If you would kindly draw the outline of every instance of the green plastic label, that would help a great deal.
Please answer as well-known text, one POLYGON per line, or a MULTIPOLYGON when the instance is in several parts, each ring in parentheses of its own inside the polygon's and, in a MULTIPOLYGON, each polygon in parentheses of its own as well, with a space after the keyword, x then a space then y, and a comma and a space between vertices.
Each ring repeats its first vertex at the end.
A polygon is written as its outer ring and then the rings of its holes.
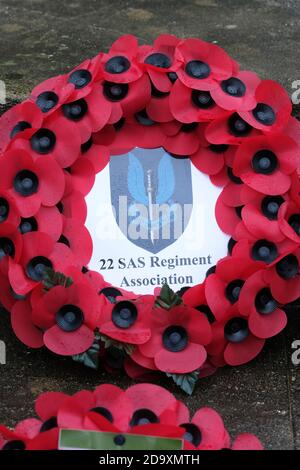
POLYGON ((123 433, 121 434, 106 432, 79 430, 61 429, 59 437, 59 449, 62 450, 155 450, 181 450, 184 442, 180 439, 150 436, 123 433))

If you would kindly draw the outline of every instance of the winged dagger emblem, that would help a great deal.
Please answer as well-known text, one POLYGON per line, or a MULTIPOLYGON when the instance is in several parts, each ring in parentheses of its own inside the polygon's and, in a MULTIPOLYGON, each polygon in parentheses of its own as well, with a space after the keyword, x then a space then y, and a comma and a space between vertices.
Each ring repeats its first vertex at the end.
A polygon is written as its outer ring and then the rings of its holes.
POLYGON ((157 188, 154 187, 153 168, 146 171, 146 179, 143 167, 138 158, 133 153, 129 153, 127 158, 129 158, 127 179, 128 189, 130 194, 135 203, 142 204, 148 207, 148 219, 142 220, 150 228, 150 236, 153 246, 155 241, 155 234, 160 227, 167 223, 171 223, 168 216, 165 221, 162 217, 156 217, 157 211, 154 210, 154 205, 160 205, 170 202, 175 190, 175 177, 170 155, 165 152, 159 162, 157 173, 157 188))

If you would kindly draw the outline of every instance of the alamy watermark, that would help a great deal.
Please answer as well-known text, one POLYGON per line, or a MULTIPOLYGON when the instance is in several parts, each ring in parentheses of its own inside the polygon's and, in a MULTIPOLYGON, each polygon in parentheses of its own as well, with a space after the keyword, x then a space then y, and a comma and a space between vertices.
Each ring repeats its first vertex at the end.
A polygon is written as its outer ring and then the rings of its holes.
POLYGON ((2 80, 0 80, 0 104, 6 104, 6 86, 4 81, 2 80))
POLYGON ((294 91, 292 92, 291 99, 293 104, 295 105, 299 105, 300 103, 300 80, 294 80, 291 86, 294 91))
POLYGON ((0 340, 0 365, 5 365, 6 363, 6 345, 4 341, 0 340))

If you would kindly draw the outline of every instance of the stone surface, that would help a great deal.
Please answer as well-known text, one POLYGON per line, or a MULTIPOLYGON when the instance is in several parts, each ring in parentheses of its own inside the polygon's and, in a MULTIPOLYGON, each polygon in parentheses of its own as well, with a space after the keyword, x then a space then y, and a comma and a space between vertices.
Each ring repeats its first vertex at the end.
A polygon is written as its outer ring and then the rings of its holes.
MULTIPOLYGON (((135 33, 142 44, 153 39, 157 34, 165 32, 177 34, 181 36, 200 36, 204 39, 219 43, 240 62, 243 68, 253 69, 263 77, 279 80, 292 93, 292 82, 300 78, 296 58, 299 35, 300 2, 296 0, 279 1, 275 0, 167 0, 116 1, 76 0, 65 2, 57 0, 0 0, 0 80, 5 80, 8 100, 22 100, 36 83, 53 75, 65 72, 86 58, 108 48, 110 43, 122 33, 135 33)), ((177 391, 168 380, 163 382, 193 410, 204 405, 212 406, 222 413, 226 424, 233 436, 240 432, 255 432, 269 449, 300 449, 300 378, 299 369, 291 364, 291 341, 300 338, 300 313, 298 307, 292 307, 289 314, 289 326, 285 332, 268 342, 262 354, 251 363, 239 368, 224 368, 213 376, 201 380, 194 395, 189 397, 177 391)), ((0 311, 0 338, 7 344, 7 365, 0 365, 0 421, 10 425, 33 413, 33 402, 39 393, 48 390, 60 390, 72 393, 81 388, 91 388, 99 383, 112 382, 124 387, 131 383, 130 379, 89 370, 65 358, 59 358, 46 351, 29 350, 16 339, 10 328, 8 314, 0 311)))

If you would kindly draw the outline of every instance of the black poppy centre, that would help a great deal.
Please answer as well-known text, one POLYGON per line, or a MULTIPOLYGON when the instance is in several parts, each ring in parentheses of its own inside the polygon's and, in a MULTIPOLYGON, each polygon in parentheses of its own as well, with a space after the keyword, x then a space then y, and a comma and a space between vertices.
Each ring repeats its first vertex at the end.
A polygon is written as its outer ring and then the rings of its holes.
POLYGON ((70 332, 77 330, 83 324, 84 320, 84 315, 82 311, 77 305, 68 304, 61 307, 58 311, 56 315, 56 323, 63 331, 70 332))
POLYGON ((106 81, 103 86, 103 90, 104 94, 110 101, 114 102, 119 101, 123 99, 127 96, 129 89, 129 88, 128 84, 122 84, 106 81))
POLYGON ((208 77, 210 75, 211 71, 210 66, 206 63, 202 61, 198 60, 192 60, 186 64, 185 71, 190 77, 197 79, 204 79, 208 77))
POLYGON ((235 113, 230 116, 228 123, 229 130, 234 136, 239 137, 243 137, 247 136, 251 132, 252 128, 253 127, 244 120, 236 113, 235 113))
POLYGON ((274 243, 267 240, 262 239, 260 240, 259 240, 253 245, 251 254, 253 259, 258 261, 262 261, 268 264, 272 263, 277 257, 278 255, 278 251, 276 246, 274 243))
POLYGON ((111 74, 118 74, 126 72, 130 67, 130 62, 126 57, 122 56, 116 56, 111 58, 106 62, 105 67, 106 72, 107 72, 111 74))
POLYGON ((57 94, 51 91, 46 91, 44 92, 43 92, 37 97, 36 102, 37 105, 43 113, 45 113, 49 111, 53 108, 58 104, 59 98, 57 94))
POLYGON ((52 268, 52 261, 47 258, 43 256, 39 256, 32 258, 29 262, 26 267, 26 273, 28 277, 34 281, 39 282, 44 278, 45 272, 47 268, 53 269, 52 268))
POLYGON ((245 281, 240 279, 237 279, 232 281, 226 286, 225 293, 226 297, 232 305, 238 301, 240 293, 245 281))
POLYGON ((113 423, 113 416, 111 412, 106 408, 98 406, 90 409, 90 411, 98 414, 102 416, 108 420, 109 422, 113 423))
POLYGON ((117 303, 114 307, 112 311, 112 320, 115 325, 120 328, 125 329, 129 328, 134 324, 137 319, 138 313, 136 306, 132 302, 126 301, 122 301, 117 303))
POLYGON ((184 434, 183 439, 188 441, 194 445, 195 447, 199 446, 202 440, 202 435, 200 429, 195 424, 191 423, 184 423, 179 426, 185 429, 185 433, 184 434))
POLYGON ((277 220, 278 212, 280 207, 284 201, 284 198, 281 196, 268 196, 264 197, 261 203, 261 209, 263 214, 270 220, 277 220))
POLYGON ((299 271, 299 263, 298 259, 295 255, 291 254, 290 254, 281 259, 277 264, 276 262, 276 271, 279 276, 285 280, 292 279, 296 277, 298 275, 299 271))
POLYGON ((247 338, 249 334, 248 323, 246 319, 238 317, 229 320, 226 324, 224 328, 224 334, 226 339, 230 342, 234 343, 238 343, 243 341, 247 338))
POLYGON ((278 165, 278 160, 276 155, 271 151, 267 149, 263 149, 255 153, 255 154, 252 159, 252 166, 253 170, 257 173, 268 175, 271 174, 277 169, 278 165))
POLYGON ((231 96, 236 97, 242 97, 245 95, 246 91, 246 87, 244 83, 239 79, 235 77, 228 78, 230 79, 225 80, 221 83, 221 87, 224 92, 231 96))
POLYGON ((273 125, 276 119, 276 115, 272 107, 266 104, 262 103, 258 103, 254 110, 253 109, 252 113, 255 119, 259 122, 264 125, 269 126, 273 125))
POLYGON ((0 198, 0 223, 5 222, 3 221, 7 220, 9 213, 9 205, 7 200, 3 198, 0 198))
POLYGON ((5 237, 1 237, 0 240, 0 260, 5 256, 9 256, 13 258, 15 254, 15 247, 13 241, 9 238, 5 237))
POLYGON ((175 326, 171 326, 167 327, 163 333, 163 344, 166 349, 172 352, 179 352, 183 350, 187 347, 188 343, 188 335, 186 329, 181 326, 177 325, 175 326))
POLYGON ((74 84, 75 88, 75 89, 79 89, 83 88, 88 85, 91 81, 92 80, 92 76, 90 72, 88 70, 84 69, 78 69, 71 73, 69 77, 68 82, 74 84))
POLYGON ((16 192, 25 197, 30 196, 37 192, 38 191, 39 183, 38 176, 37 178, 36 174, 29 170, 22 170, 15 175, 13 183, 14 188, 16 192))
POLYGON ((255 304, 256 310, 260 313, 264 315, 267 315, 274 312, 275 311, 277 307, 277 303, 275 299, 273 297, 269 288, 265 288, 261 289, 257 294, 255 298, 255 304))
POLYGON ((56 136, 50 129, 42 128, 33 134, 30 140, 32 150, 33 150, 40 154, 46 154, 50 153, 53 149, 55 145, 56 141, 56 136))
POLYGON ((159 419, 155 413, 152 410, 144 408, 146 409, 139 409, 134 412, 130 422, 130 426, 144 425, 156 423, 159 423, 159 419))

